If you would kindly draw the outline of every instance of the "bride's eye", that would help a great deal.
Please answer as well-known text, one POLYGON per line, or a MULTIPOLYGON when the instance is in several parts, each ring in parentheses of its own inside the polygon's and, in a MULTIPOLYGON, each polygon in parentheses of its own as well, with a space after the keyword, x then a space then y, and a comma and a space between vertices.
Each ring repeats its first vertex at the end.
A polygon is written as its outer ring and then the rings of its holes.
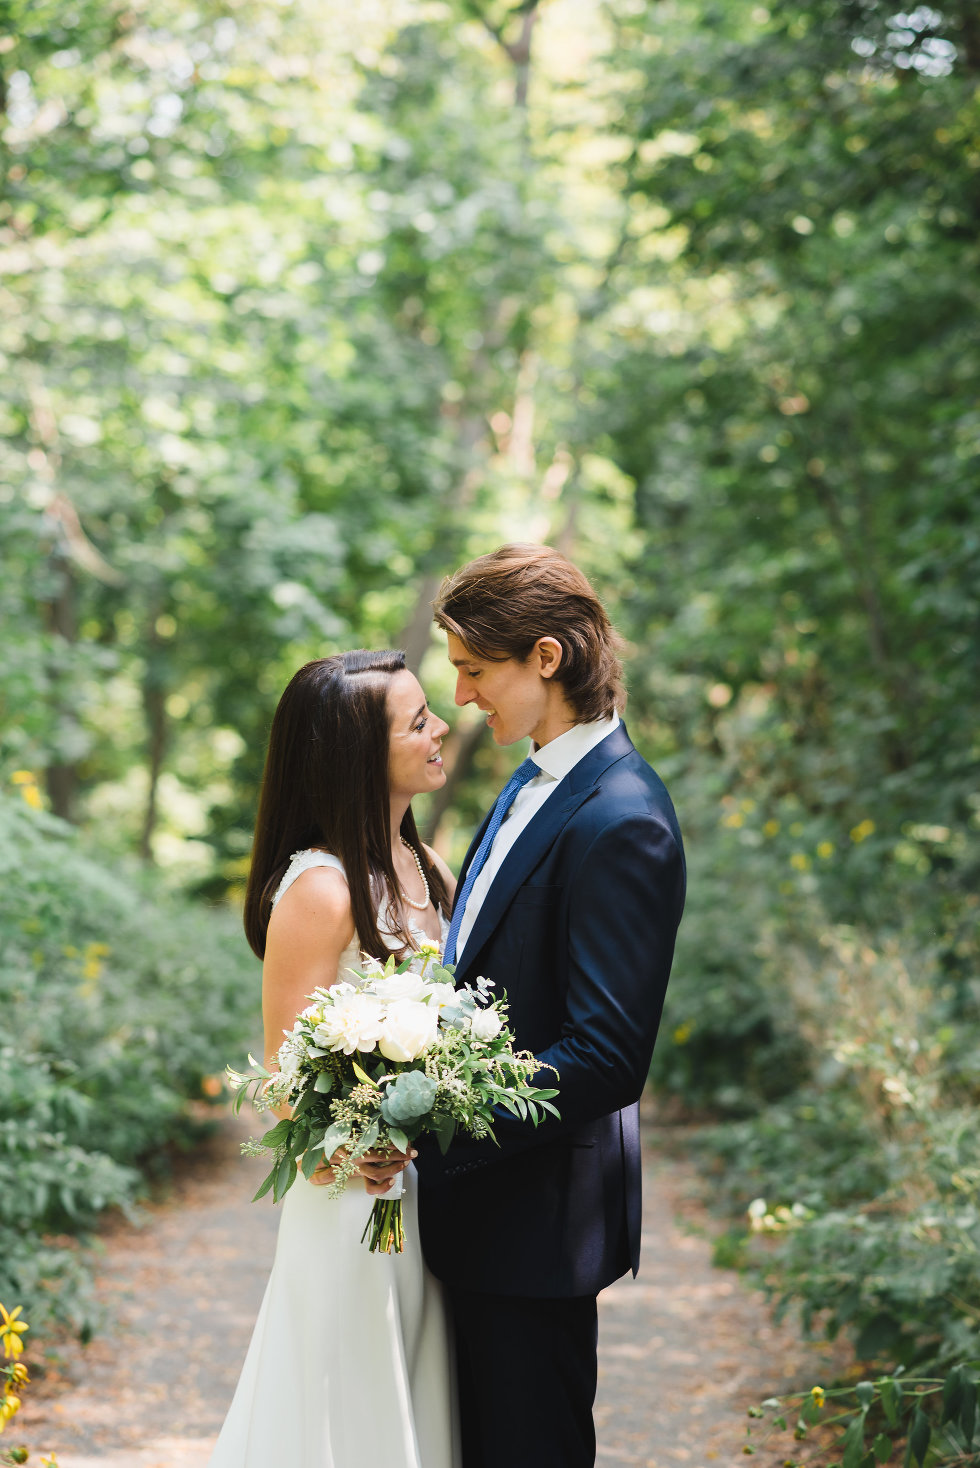
POLYGON ((416 732, 422 732, 426 726, 428 719, 427 717, 423 717, 414 727, 416 732))

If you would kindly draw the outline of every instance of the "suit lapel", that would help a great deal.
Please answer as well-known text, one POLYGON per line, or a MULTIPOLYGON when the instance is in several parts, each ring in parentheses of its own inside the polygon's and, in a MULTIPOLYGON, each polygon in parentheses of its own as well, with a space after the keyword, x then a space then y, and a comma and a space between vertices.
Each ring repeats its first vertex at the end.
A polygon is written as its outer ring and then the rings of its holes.
MULTIPOLYGON (((595 793, 599 779, 607 768, 633 750, 624 726, 620 725, 569 772, 529 823, 507 855, 493 880, 467 939, 460 968, 467 973, 479 957, 480 951, 494 931, 521 885, 546 854, 573 813, 595 793)), ((460 878, 460 885, 488 821, 488 814, 470 847, 460 878)))

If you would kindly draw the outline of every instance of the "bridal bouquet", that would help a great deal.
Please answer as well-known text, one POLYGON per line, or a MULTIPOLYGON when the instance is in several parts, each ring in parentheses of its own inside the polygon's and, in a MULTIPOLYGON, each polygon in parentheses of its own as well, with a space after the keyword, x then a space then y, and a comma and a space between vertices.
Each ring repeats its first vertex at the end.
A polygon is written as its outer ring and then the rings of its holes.
MULTIPOLYGON (((307 1179, 325 1159, 332 1159, 335 1181, 327 1187, 331 1196, 340 1193, 367 1152, 405 1151, 424 1131, 434 1133, 444 1154, 458 1127, 474 1138, 493 1138, 493 1109, 499 1106, 537 1126, 544 1111, 559 1115, 550 1100, 559 1092, 528 1084, 540 1065, 530 1052, 516 1052, 506 1020, 506 1002, 492 998, 492 982, 480 977, 473 986, 454 988, 452 967, 440 965, 436 945, 425 945, 400 964, 366 959, 362 971, 349 969, 350 980, 315 990, 277 1052, 278 1071, 270 1073, 249 1056, 253 1072, 246 1076, 227 1068, 238 1110, 249 1092, 257 1108, 287 1105, 293 1110, 256 1142, 244 1143, 243 1150, 256 1154, 272 1152, 272 1166, 254 1199, 272 1190, 277 1203, 295 1180, 298 1163, 307 1179)), ((401 1198, 377 1198, 363 1235, 372 1251, 401 1252, 404 1242, 401 1198)))

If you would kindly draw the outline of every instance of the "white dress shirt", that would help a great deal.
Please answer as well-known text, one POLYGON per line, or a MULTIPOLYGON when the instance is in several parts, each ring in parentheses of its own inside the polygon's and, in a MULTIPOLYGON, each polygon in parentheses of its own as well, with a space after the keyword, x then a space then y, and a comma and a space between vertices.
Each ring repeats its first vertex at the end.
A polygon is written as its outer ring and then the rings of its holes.
POLYGON ((542 807, 564 777, 594 748, 620 725, 619 715, 615 711, 611 717, 576 725, 545 745, 529 749, 529 755, 541 770, 519 790, 494 840, 486 861, 475 882, 466 904, 456 944, 457 965, 489 889, 505 858, 525 828, 542 807))

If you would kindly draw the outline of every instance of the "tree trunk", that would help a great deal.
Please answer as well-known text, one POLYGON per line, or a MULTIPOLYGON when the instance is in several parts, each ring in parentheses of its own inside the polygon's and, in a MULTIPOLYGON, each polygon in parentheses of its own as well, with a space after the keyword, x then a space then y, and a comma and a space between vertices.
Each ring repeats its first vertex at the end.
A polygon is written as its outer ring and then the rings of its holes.
MULTIPOLYGON (((50 700, 56 730, 59 735, 76 723, 71 699, 65 688, 66 663, 77 637, 76 586, 71 562, 59 547, 52 551, 51 562, 57 584, 54 596, 46 605, 46 620, 56 644, 48 669, 50 700)), ((63 820, 74 820, 78 783, 77 767, 73 761, 53 759, 45 769, 45 784, 52 811, 63 820)))

